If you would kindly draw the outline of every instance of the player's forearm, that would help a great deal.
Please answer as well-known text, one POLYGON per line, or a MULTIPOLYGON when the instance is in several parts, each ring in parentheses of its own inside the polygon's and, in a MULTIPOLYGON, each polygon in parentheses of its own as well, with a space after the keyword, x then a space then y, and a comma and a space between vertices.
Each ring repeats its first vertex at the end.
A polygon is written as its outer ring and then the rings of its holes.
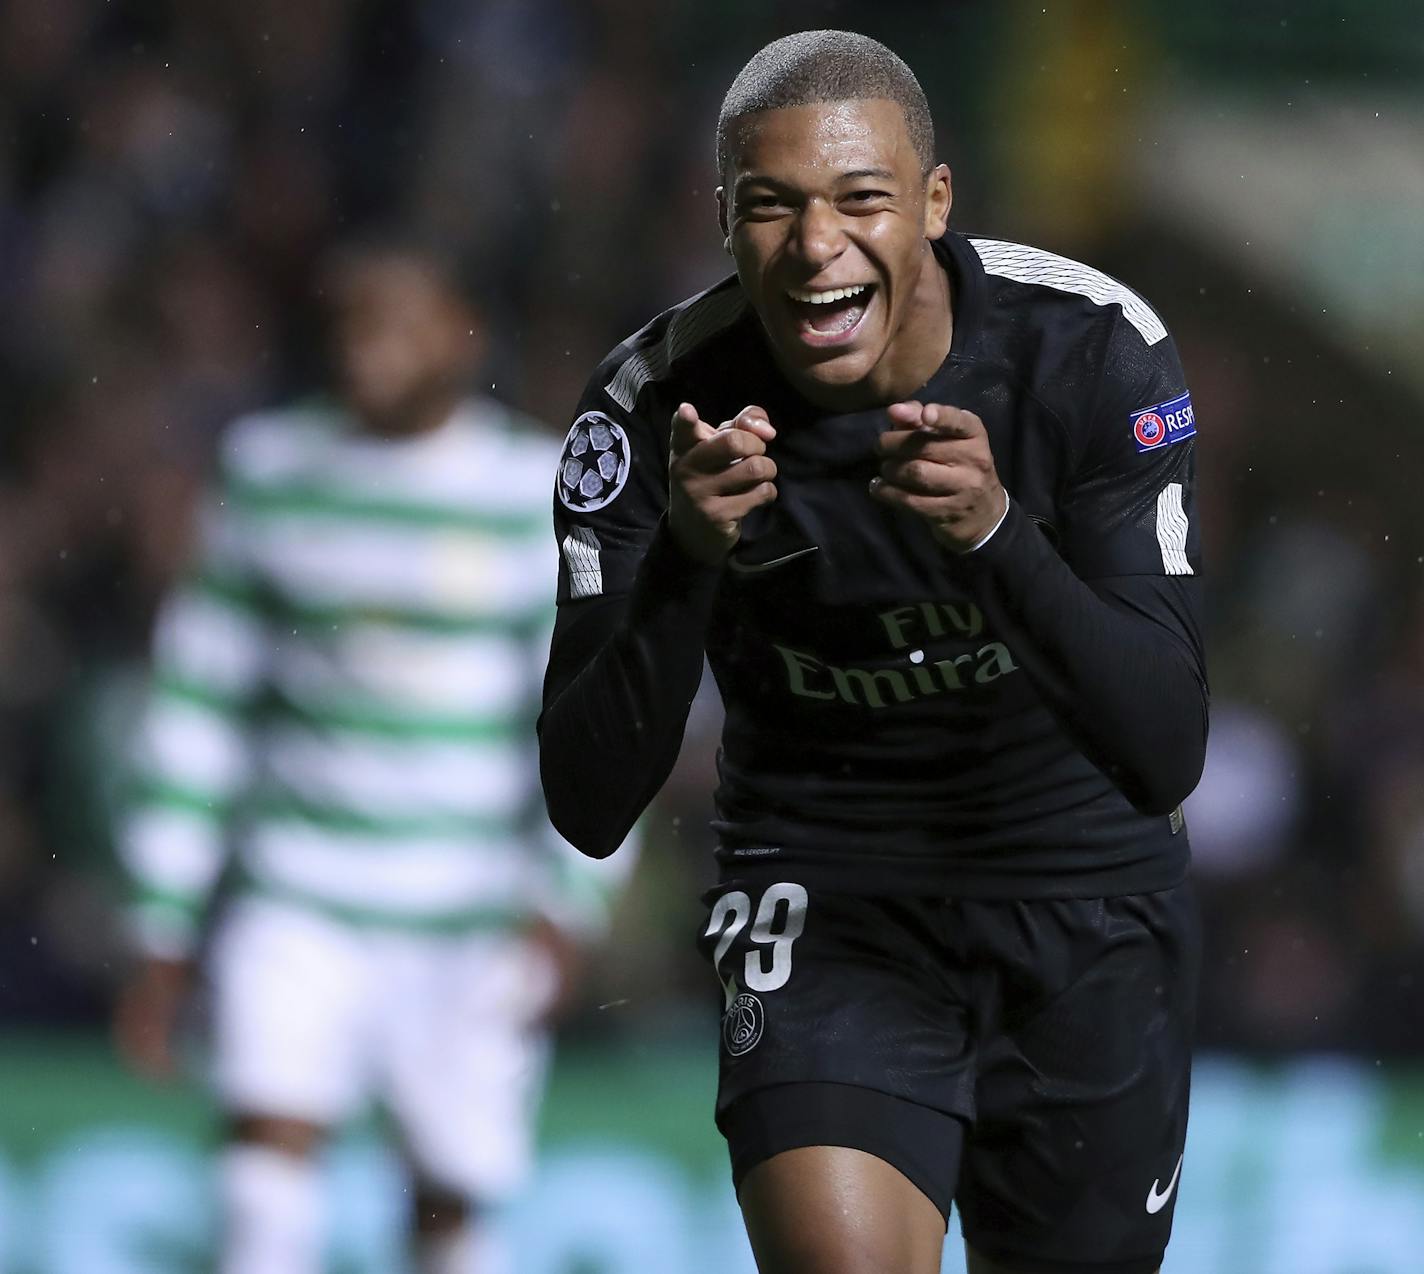
POLYGON ((197 944, 202 922, 228 859, 233 816, 251 781, 254 767, 250 730, 255 695, 248 680, 217 675, 213 663, 231 673, 226 664, 198 657, 216 640, 243 654, 231 662, 239 668, 250 661, 240 643, 241 621, 224 626, 213 622, 222 612, 207 612, 188 594, 180 594, 165 607, 153 674, 154 686, 135 740, 131 795, 116 831, 116 847, 136 894, 131 923, 137 943, 145 953, 163 958, 186 958, 197 944))
POLYGON ((635 821, 661 787, 676 760, 690 708, 701 678, 705 633, 719 572, 691 561, 676 548, 663 525, 654 537, 625 607, 607 603, 563 610, 556 625, 539 727, 541 776, 551 822, 569 842, 591 857, 606 857, 622 843, 635 821))
POLYGON ((963 559, 964 569, 988 622, 1006 642, 1056 716, 1085 752, 1144 814, 1165 814, 1177 806, 1196 787, 1204 761, 1207 727, 1207 687, 1198 634, 1199 581, 1142 576, 1089 585, 1078 579, 1024 512, 1014 506, 997 534, 983 548, 963 559))
POLYGON ((147 800, 135 804, 117 830, 116 847, 129 879, 131 902, 127 918, 130 936, 136 948, 147 956, 165 959, 187 959, 198 945, 202 924, 226 860, 226 809, 199 811, 164 802, 163 794, 153 790, 147 800))

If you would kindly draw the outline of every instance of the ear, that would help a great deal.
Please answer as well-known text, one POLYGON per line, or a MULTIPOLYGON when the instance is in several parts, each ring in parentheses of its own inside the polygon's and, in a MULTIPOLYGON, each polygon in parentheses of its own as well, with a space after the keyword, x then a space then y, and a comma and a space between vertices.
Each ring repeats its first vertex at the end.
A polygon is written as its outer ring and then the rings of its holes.
POLYGON ((718 223, 724 237, 729 235, 729 223, 726 191, 724 186, 719 185, 715 192, 718 210, 718 223))
POLYGON ((951 172, 947 165, 939 164, 930 173, 926 180, 924 234, 927 239, 936 240, 943 236, 947 230, 952 202, 952 191, 951 172))

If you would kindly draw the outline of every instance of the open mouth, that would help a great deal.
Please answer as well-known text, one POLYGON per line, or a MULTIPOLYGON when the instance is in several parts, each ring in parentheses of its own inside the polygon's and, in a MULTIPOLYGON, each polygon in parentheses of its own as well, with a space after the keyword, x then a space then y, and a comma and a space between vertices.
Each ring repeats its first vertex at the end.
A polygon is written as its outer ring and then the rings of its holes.
POLYGON ((874 284, 855 284, 844 287, 827 289, 791 288, 786 293, 799 335, 805 343, 820 346, 843 343, 851 338, 867 312, 874 293, 874 284))

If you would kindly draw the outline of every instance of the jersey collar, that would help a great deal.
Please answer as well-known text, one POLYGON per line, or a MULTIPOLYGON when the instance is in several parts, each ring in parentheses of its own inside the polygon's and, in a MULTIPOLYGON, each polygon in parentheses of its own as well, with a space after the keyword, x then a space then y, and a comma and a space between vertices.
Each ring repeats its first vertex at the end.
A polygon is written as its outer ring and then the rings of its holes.
POLYGON ((982 325, 986 291, 985 273, 980 258, 965 235, 950 230, 932 245, 937 259, 950 276, 953 328, 948 362, 970 357, 982 325))

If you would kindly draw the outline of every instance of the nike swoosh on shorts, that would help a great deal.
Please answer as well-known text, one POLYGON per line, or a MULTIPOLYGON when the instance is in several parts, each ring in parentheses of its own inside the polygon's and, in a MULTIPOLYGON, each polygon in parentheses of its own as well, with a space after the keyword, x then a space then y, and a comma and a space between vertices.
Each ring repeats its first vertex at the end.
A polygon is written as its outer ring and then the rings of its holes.
POLYGON ((1184 1156, 1179 1156, 1178 1162, 1166 1189, 1158 1194, 1159 1181, 1155 1179, 1147 1197, 1145 1206, 1148 1213, 1153 1214, 1158 1212, 1165 1206, 1175 1189, 1181 1169, 1184 1156))

